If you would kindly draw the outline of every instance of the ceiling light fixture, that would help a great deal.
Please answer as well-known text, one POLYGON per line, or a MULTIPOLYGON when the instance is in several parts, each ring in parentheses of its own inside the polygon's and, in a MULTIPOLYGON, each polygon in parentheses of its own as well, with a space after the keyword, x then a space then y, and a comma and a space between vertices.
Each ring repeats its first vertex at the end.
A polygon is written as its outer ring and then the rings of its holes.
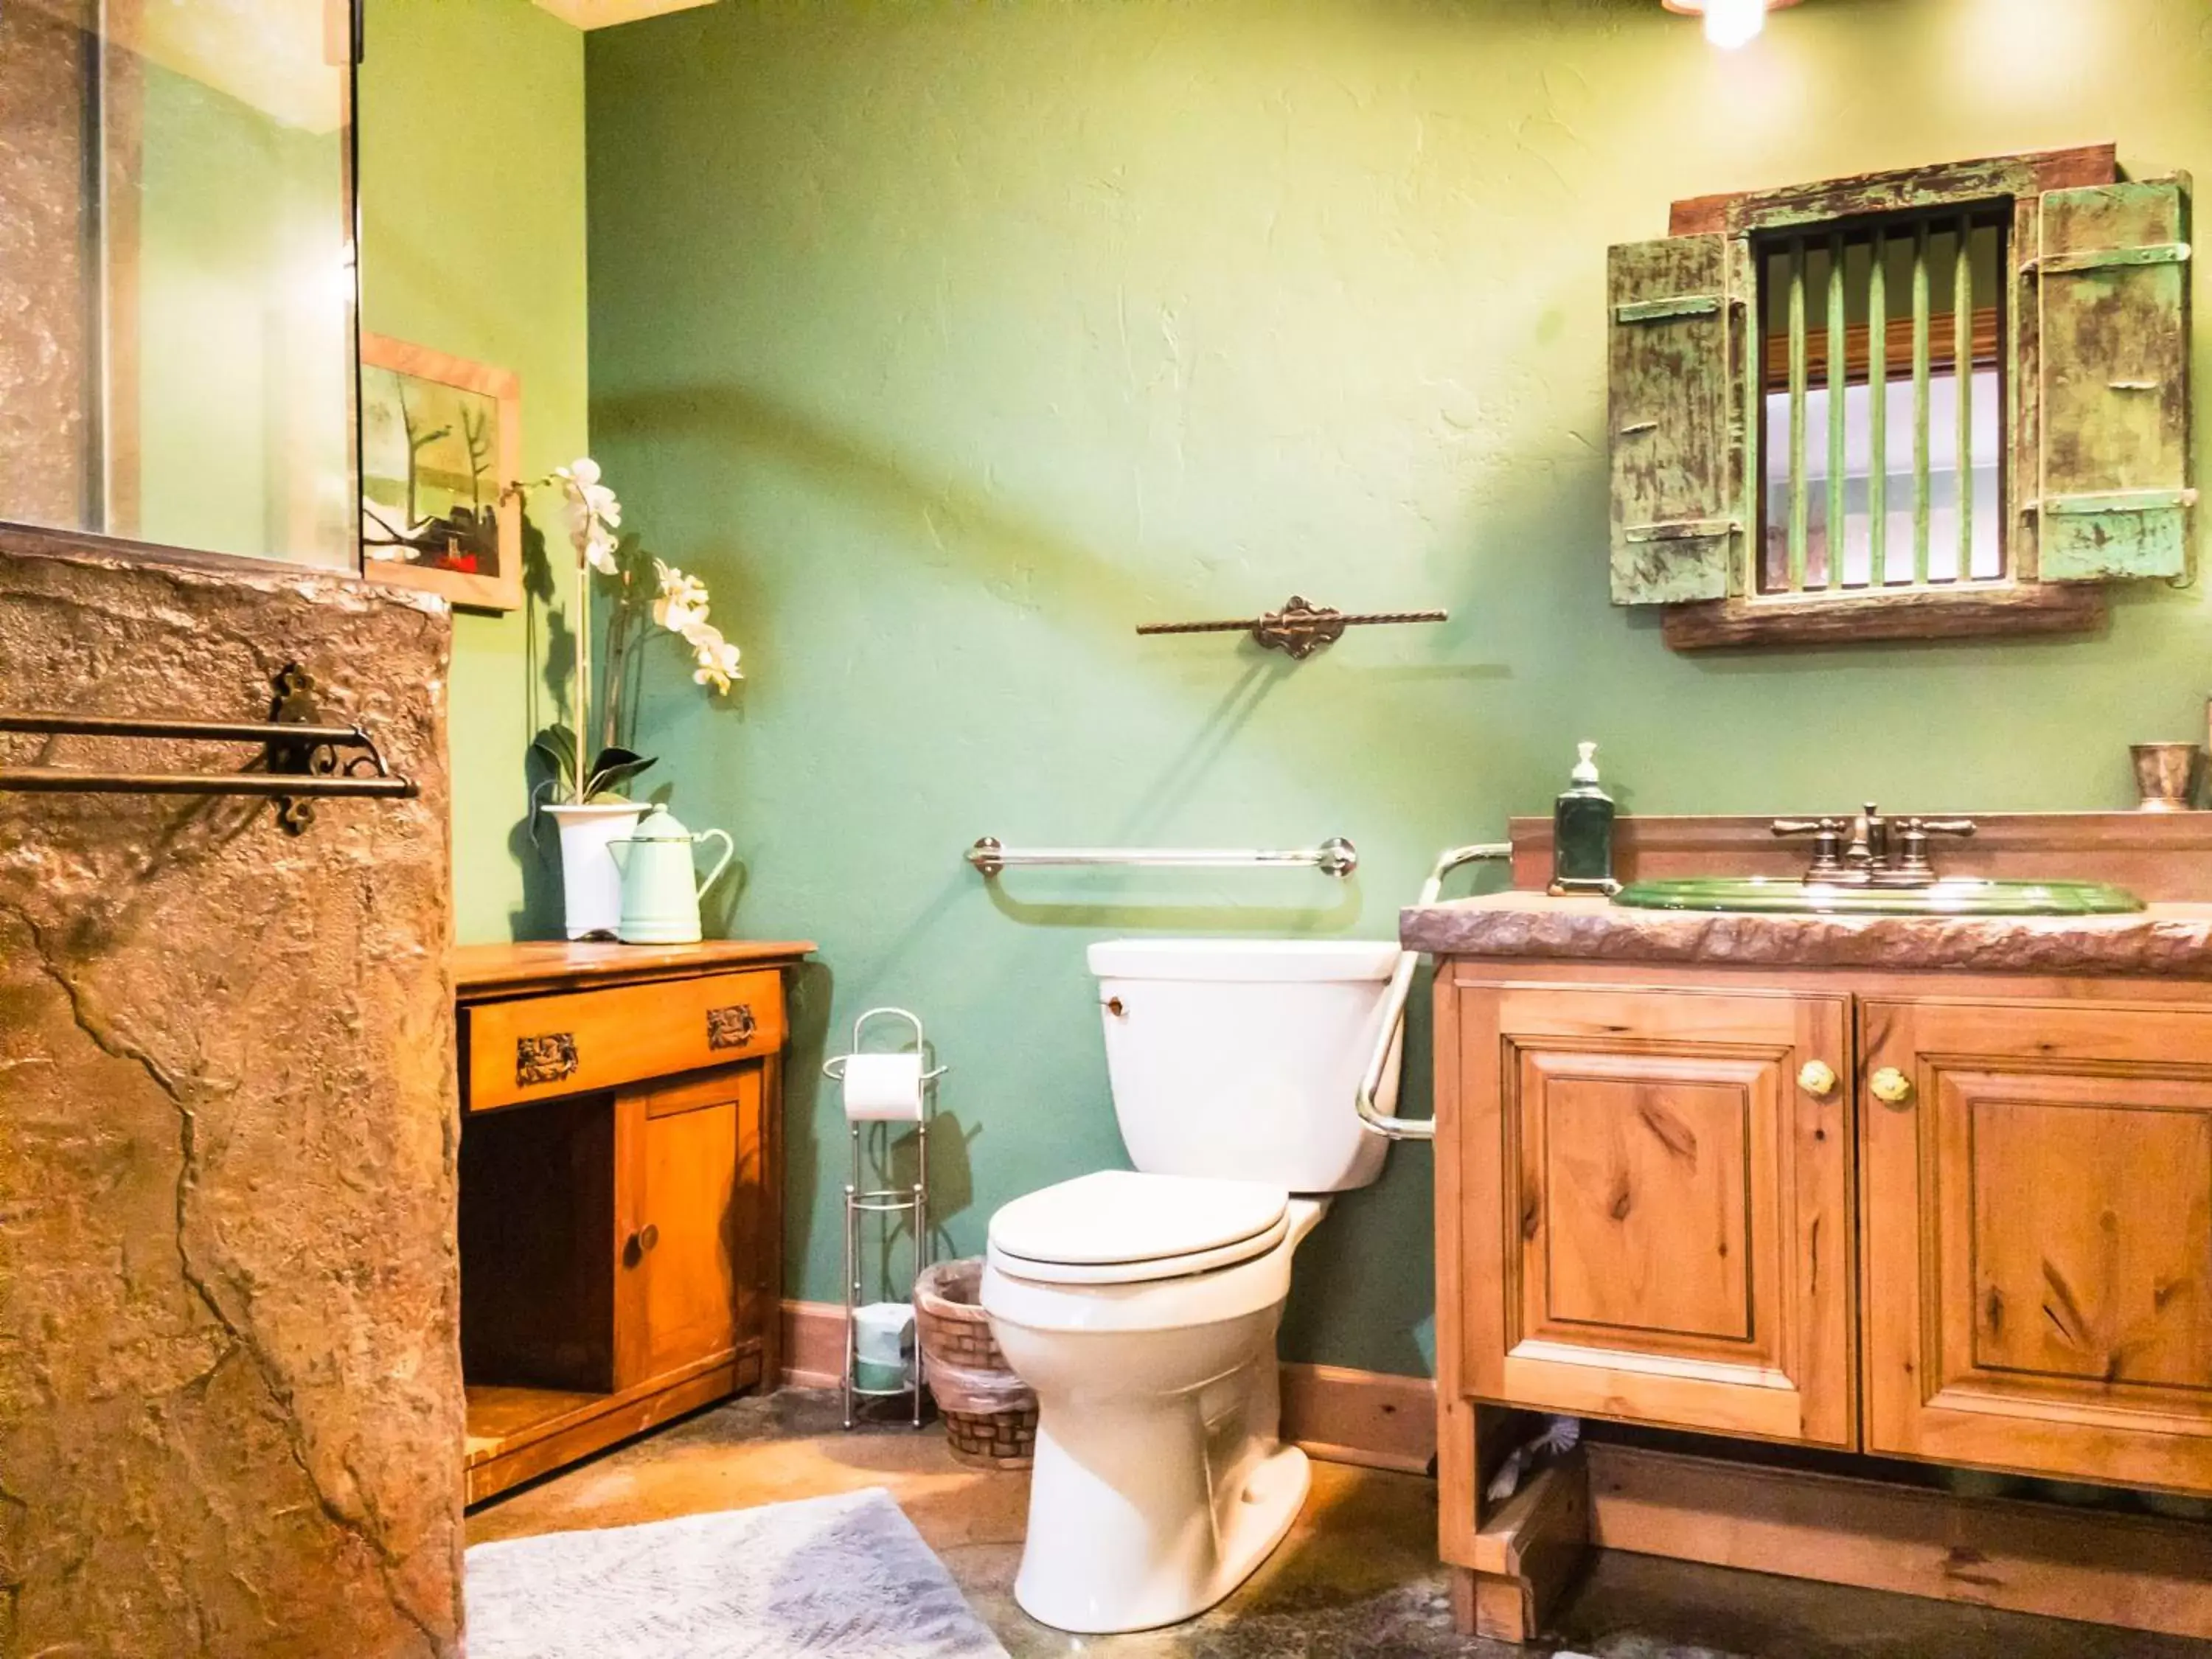
POLYGON ((1661 0, 1667 9, 1680 14, 1703 16, 1707 40, 1717 46, 1730 51, 1744 46, 1762 33, 1765 12, 1799 3, 1799 0, 1661 0))

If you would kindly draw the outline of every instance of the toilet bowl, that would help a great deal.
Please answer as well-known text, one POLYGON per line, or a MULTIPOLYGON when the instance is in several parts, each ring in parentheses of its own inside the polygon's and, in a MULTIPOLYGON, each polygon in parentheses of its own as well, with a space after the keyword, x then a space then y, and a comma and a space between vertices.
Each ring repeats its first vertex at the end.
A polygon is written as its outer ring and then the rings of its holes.
MULTIPOLYGON (((1027 1242, 1019 1226, 995 1217, 981 1297, 1008 1364, 1037 1392, 1040 1410, 1028 1538, 1014 1592, 1020 1606, 1042 1622, 1077 1633, 1121 1632, 1179 1622, 1213 1605, 1251 1573, 1291 1527, 1308 1490, 1306 1455, 1278 1441, 1279 1403, 1275 1341, 1294 1251, 1326 1206, 1253 1183, 1245 1207, 1255 1212, 1273 1198, 1274 1219, 1249 1239, 1127 1263, 1097 1261, 1108 1238, 1132 1233, 1099 1234, 1089 1261, 1054 1264, 1004 1247, 1027 1242)), ((1094 1200, 1194 1215, 1232 1182, 1108 1171, 1033 1194, 1022 1203, 1079 1210, 1094 1200)), ((1073 1240, 1081 1235, 1063 1213, 1059 1230, 1073 1240)))
POLYGON ((993 1215, 980 1299, 1009 1364, 1038 1395, 1039 1419, 1030 1519, 1015 1599, 1036 1620, 1073 1633, 1127 1632, 1177 1622, 1205 1611, 1246 1579, 1292 1527, 1309 1486, 1305 1454, 1280 1442, 1276 1337, 1296 1249, 1327 1212, 1329 1193, 1372 1182, 1384 1145, 1361 1133, 1351 1101, 1396 948, 1369 943, 1169 941, 1094 945, 1115 1111, 1137 1170, 1088 1174, 1015 1200, 993 1215))

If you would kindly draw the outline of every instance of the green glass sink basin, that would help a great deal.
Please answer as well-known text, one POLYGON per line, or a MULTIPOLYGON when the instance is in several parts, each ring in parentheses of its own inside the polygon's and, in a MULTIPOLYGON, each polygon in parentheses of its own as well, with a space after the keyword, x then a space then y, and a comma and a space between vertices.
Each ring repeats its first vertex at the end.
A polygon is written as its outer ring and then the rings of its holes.
POLYGON ((1925 889, 1887 890, 1808 884, 1794 878, 1682 878, 1633 883, 1623 888, 1613 901, 1617 905, 1643 909, 1721 913, 1974 916, 2075 916, 2136 913, 2146 908, 2140 899, 2124 889, 2097 883, 2060 881, 2008 881, 1972 878, 1944 879, 1925 889))

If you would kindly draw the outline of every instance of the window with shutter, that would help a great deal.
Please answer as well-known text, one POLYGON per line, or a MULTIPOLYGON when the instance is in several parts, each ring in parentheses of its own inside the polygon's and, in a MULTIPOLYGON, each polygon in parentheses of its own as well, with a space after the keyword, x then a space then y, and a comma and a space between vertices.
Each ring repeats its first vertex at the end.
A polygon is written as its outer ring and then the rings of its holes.
POLYGON ((1613 599, 1666 607, 1665 637, 1676 647, 2051 631, 2094 627, 2103 615, 2100 582, 2127 577, 2183 577, 2190 572, 2187 181, 2120 182, 2112 146, 2008 157, 1676 204, 1670 237, 1613 248, 1609 267, 1613 599))

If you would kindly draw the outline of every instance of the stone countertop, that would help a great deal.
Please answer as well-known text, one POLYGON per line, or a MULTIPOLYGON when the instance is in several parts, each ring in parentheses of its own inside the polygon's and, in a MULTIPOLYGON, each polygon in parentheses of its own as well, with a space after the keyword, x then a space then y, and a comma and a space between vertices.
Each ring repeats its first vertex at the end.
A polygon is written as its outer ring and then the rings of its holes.
POLYGON ((1406 908, 1401 915, 1404 946, 1438 956, 1746 967, 1837 968, 2212 979, 2212 903, 2163 903, 2134 915, 2071 918, 1796 915, 1638 910, 1595 898, 1554 898, 1535 891, 1516 890, 1474 899, 1406 908))

